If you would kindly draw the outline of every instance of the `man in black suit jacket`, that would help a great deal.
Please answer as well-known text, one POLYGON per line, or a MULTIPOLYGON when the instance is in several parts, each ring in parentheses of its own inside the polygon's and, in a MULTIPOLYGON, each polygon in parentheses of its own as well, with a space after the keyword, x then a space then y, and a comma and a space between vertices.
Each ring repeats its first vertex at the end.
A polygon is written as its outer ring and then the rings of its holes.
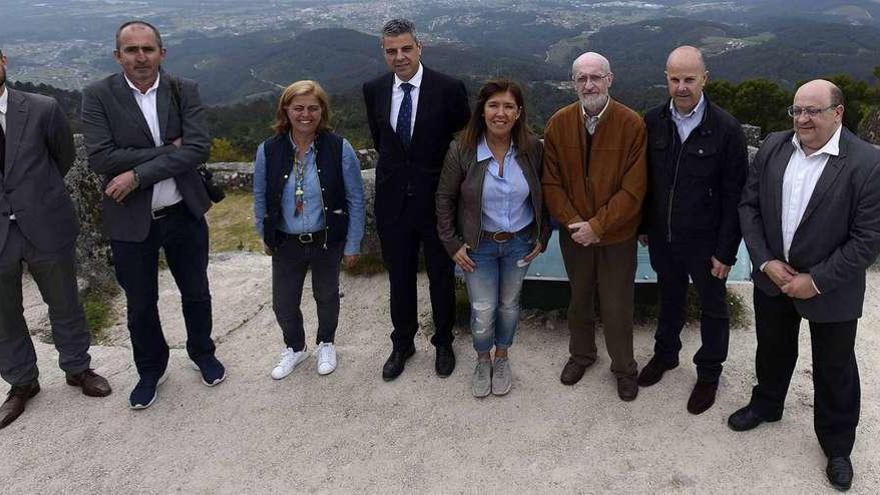
POLYGON ((779 421, 798 352, 798 331, 802 317, 808 320, 811 332, 814 393, 814 426, 820 444, 829 461, 826 471, 830 483, 838 489, 849 489, 853 474, 850 458, 859 416, 860 390, 854 347, 858 318, 862 315, 867 270, 880 252, 880 150, 862 141, 841 125, 844 111, 842 91, 829 81, 815 80, 800 86, 789 109, 796 130, 770 134, 761 147, 751 167, 739 209, 742 230, 754 268, 754 304, 758 345, 756 363, 757 381, 749 405, 731 415, 727 424, 736 431, 750 430, 763 422, 779 421))
POLYGON ((83 128, 91 169, 104 176, 105 194, 102 201, 104 226, 110 237, 116 276, 127 297, 128 321, 135 361, 140 379, 129 397, 132 409, 148 408, 155 400, 157 387, 164 379, 169 356, 158 315, 158 255, 161 247, 180 291, 187 334, 187 353, 209 387, 225 379, 225 368, 214 356, 215 346, 211 339, 212 322, 210 293, 207 276, 208 252, 208 230, 204 215, 211 204, 196 168, 207 159, 210 146, 197 86, 194 82, 170 76, 159 69, 165 53, 158 30, 147 22, 133 21, 124 24, 117 30, 115 57, 123 71, 91 84, 83 92, 83 128))
POLYGON ((465 88, 462 82, 422 66, 420 59, 422 46, 416 37, 414 25, 408 20, 394 19, 384 25, 381 40, 386 63, 392 72, 364 84, 363 88, 368 120, 374 145, 379 154, 376 172, 375 216, 384 262, 388 270, 391 289, 390 303, 393 331, 391 335, 393 350, 383 368, 383 379, 392 380, 402 372, 406 361, 415 351, 413 339, 418 328, 416 280, 419 246, 423 249, 427 267, 435 332, 432 342, 436 349, 436 372, 442 377, 450 375, 456 363, 452 349, 454 314, 454 265, 440 242, 436 228, 435 195, 444 158, 454 134, 465 126, 470 116, 465 88))
POLYGON ((6 57, 0 52, 0 212, 0 376, 12 386, 0 410, 0 429, 9 425, 24 411, 27 401, 39 392, 37 359, 22 309, 22 269, 25 262, 49 309, 53 340, 59 354, 59 365, 65 371, 67 383, 81 388, 85 395, 104 397, 112 393, 108 382, 90 369, 90 335, 78 294, 75 264, 75 242, 79 228, 73 205, 64 183, 64 177, 74 162, 75 150, 71 131, 64 113, 54 98, 13 90, 6 87, 6 57))

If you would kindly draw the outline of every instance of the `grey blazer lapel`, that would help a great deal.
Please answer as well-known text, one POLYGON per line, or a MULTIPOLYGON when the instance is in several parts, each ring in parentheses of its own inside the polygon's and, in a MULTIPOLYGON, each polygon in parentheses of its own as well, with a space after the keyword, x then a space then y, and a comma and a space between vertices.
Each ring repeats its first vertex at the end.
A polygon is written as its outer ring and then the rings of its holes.
POLYGON ((148 125, 136 101, 131 89, 122 74, 118 74, 113 80, 113 93, 120 106, 138 126, 143 133, 148 137, 150 142, 154 141, 148 125))
POLYGON ((15 91, 6 88, 9 92, 6 119, 6 153, 4 177, 10 177, 16 161, 17 154, 22 138, 22 134, 27 122, 29 115, 28 101, 24 96, 15 91))
POLYGON ((788 164, 794 151, 794 147, 790 139, 785 139, 777 152, 773 157, 769 164, 770 168, 767 173, 769 181, 772 187, 772 201, 774 215, 772 225, 778 227, 772 232, 768 233, 768 242, 774 253, 783 254, 782 223, 782 204, 784 176, 788 164))
POLYGON ((159 87, 157 89, 157 113, 160 129, 160 139, 167 143, 167 136, 166 132, 171 99, 170 83, 171 84, 170 76, 163 73, 161 74, 159 87))

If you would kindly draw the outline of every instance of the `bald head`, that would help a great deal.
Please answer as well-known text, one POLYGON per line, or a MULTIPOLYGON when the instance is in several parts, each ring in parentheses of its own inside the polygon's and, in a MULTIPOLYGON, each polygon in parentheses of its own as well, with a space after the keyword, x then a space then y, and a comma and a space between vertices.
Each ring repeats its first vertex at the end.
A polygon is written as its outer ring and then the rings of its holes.
POLYGON ((598 53, 594 52, 586 52, 576 58, 572 64, 572 74, 575 75, 586 66, 595 66, 600 68, 603 73, 610 73, 611 70, 609 61, 605 57, 598 53))
POLYGON ((684 45, 673 50, 668 56, 666 66, 668 71, 670 67, 679 68, 687 68, 702 72, 706 71, 705 65, 701 51, 697 48, 689 45, 684 45))
POLYGON ((690 113, 699 103, 703 94, 703 88, 709 78, 700 50, 692 46, 685 45, 674 49, 667 58, 666 71, 667 86, 669 94, 677 111, 684 115, 690 113))
POLYGON ((801 145, 807 154, 813 153, 820 149, 831 139, 842 123, 844 111, 842 91, 834 84, 828 80, 817 79, 804 84, 796 91, 791 111, 794 127, 801 145))

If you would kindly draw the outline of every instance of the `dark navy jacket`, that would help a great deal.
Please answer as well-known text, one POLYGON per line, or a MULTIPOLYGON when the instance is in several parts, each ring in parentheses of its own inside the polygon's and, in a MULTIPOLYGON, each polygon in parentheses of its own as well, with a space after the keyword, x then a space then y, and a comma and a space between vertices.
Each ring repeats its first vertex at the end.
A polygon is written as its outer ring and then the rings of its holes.
MULTIPOLYGON (((315 137, 316 161, 318 175, 322 191, 326 238, 326 242, 345 241, 348 227, 348 211, 342 169, 342 149, 343 141, 341 137, 330 132, 321 132, 315 137)), ((266 160, 266 212, 263 222, 263 239, 266 245, 274 249, 279 245, 276 232, 282 216, 281 208, 284 186, 292 170, 294 159, 293 146, 286 132, 265 140, 263 147, 266 160)))

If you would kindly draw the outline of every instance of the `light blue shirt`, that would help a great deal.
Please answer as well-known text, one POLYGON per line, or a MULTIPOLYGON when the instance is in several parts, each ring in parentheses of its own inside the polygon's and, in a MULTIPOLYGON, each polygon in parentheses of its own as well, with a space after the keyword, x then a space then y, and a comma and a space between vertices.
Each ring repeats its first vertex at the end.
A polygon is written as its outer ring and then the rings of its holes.
MULTIPOLYGON (((285 184, 282 195, 282 217, 278 228, 284 232, 294 234, 321 231, 325 226, 321 189, 316 162, 316 150, 313 141, 305 155, 303 186, 303 212, 299 215, 295 215, 296 202, 295 191, 295 173, 291 172, 285 184)), ((350 143, 343 138, 342 163, 342 173, 349 215, 348 230, 344 250, 344 255, 354 255, 360 253, 360 246, 364 233, 365 214, 363 184, 359 161, 350 143)), ((266 165, 262 142, 256 151, 253 182, 255 227, 259 234, 263 236, 263 218, 266 212, 266 165)), ((294 154, 298 153, 296 146, 293 142, 294 154)))
POLYGON ((516 149, 512 143, 504 158, 504 177, 499 176, 500 165, 491 153, 484 136, 477 147, 477 161, 490 160, 483 183, 482 200, 482 230, 492 232, 516 232, 530 225, 534 220, 534 213, 530 198, 530 190, 523 172, 516 159, 516 149))
POLYGON ((685 142, 690 134, 702 121, 704 114, 706 105, 705 96, 701 93, 701 97, 697 105, 688 114, 684 115, 679 113, 674 104, 674 100, 670 100, 670 109, 672 117, 677 129, 681 142, 685 142))

